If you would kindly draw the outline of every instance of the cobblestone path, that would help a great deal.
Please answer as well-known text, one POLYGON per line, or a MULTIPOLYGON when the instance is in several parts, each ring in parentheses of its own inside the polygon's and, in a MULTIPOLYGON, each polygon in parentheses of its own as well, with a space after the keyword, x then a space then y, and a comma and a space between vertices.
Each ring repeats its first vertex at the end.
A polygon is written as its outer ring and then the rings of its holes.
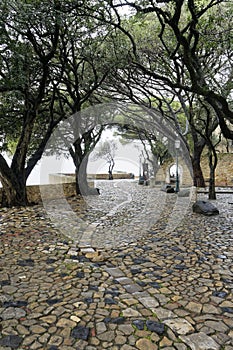
POLYGON ((220 211, 220 216, 206 217, 191 213, 191 203, 181 202, 187 206, 182 208, 176 194, 167 194, 134 184, 113 182, 107 186, 100 183, 101 196, 84 199, 69 198, 69 209, 63 202, 54 201, 46 210, 40 205, 24 208, 0 209, 0 332, 0 349, 87 350, 117 349, 162 350, 233 350, 233 244, 233 200, 231 195, 219 195, 215 204, 220 211), (171 222, 176 229, 171 230, 171 222))

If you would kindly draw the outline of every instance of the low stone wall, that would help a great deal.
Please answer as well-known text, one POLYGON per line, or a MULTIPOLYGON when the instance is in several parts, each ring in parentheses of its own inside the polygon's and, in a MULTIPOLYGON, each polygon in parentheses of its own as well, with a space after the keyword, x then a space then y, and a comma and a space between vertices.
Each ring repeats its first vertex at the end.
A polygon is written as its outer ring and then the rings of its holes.
MULTIPOLYGON (((131 179, 132 177, 132 175, 128 173, 118 173, 114 174, 113 172, 113 178, 114 180, 123 179, 131 179)), ((107 180, 109 179, 109 175, 107 174, 94 174, 93 176, 89 175, 89 178, 99 180, 107 180)))
POLYGON ((39 203, 40 202, 45 199, 55 199, 59 198, 63 195, 67 197, 74 196, 76 193, 75 183, 74 182, 72 183, 52 184, 45 185, 41 185, 27 186, 27 194, 29 202, 39 203))
MULTIPOLYGON (((68 197, 76 194, 75 183, 65 183, 61 184, 52 184, 44 185, 38 186, 40 185, 35 185, 27 186, 27 193, 28 199, 30 203, 38 203, 42 202, 42 196, 44 201, 45 198, 46 199, 55 199, 59 198, 64 195, 68 197)), ((0 199, 1 201, 2 193, 2 188, 0 188, 0 199)))
MULTIPOLYGON (((75 180, 75 175, 73 174, 50 174, 49 177, 49 182, 53 184, 62 183, 74 182, 75 180)), ((90 182, 89 186, 92 187, 93 187, 91 180, 108 180, 109 175, 107 174, 87 174, 87 178, 91 181, 88 182, 90 182)), ((126 179, 130 179, 132 178, 132 174, 128 173, 115 173, 117 174, 113 174, 113 179, 116 180, 126 179)))
MULTIPOLYGON (((60 173, 58 174, 50 174, 49 177, 49 182, 54 184, 61 183, 70 183, 75 181, 75 175, 73 174, 64 174, 60 173)), ((90 181, 90 183, 91 183, 91 180, 108 180, 109 178, 109 174, 105 173, 101 173, 103 174, 88 174, 87 177, 90 181)), ((128 173, 115 173, 114 172, 113 177, 115 180, 122 179, 130 179, 132 178, 132 174, 128 173)), ((90 184, 88 185, 93 188, 92 184, 90 184)))

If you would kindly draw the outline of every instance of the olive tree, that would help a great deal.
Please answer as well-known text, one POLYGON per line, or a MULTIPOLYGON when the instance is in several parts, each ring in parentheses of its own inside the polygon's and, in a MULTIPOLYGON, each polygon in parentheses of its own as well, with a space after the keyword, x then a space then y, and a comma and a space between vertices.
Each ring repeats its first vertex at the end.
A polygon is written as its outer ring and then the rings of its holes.
POLYGON ((0 26, 2 35, 0 48, 1 52, 0 90, 1 98, 1 152, 6 151, 10 139, 14 144, 11 164, 9 165, 4 157, 4 153, 0 153, 0 178, 3 188, 2 204, 9 206, 27 204, 26 181, 36 163, 41 156, 45 145, 52 130, 59 121, 50 112, 54 101, 53 86, 47 85, 50 78, 50 67, 54 59, 59 39, 60 26, 58 14, 59 10, 59 1, 46 2, 35 5, 21 1, 13 1, 9 2, 3 1, 1 5, 0 26), (34 137, 39 141, 36 151, 32 152, 30 148, 34 137), (46 126, 43 138, 38 137, 41 129, 40 121, 46 126))

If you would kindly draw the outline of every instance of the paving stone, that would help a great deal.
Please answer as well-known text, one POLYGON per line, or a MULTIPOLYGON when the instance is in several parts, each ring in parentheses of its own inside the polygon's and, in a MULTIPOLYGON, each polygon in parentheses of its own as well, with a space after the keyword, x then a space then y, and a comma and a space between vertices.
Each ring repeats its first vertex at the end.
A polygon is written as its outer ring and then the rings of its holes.
POLYGON ((122 311, 123 317, 136 317, 141 316, 139 312, 138 311, 131 308, 128 308, 122 311))
POLYGON ((165 336, 166 337, 163 337, 159 344, 159 345, 161 348, 165 348, 171 346, 172 346, 173 342, 165 336))
POLYGON ((223 322, 219 321, 207 321, 206 320, 205 325, 215 330, 216 331, 222 332, 226 332, 227 331, 227 327, 223 322))
POLYGON ((161 320, 169 319, 173 318, 177 318, 177 315, 173 312, 170 310, 163 308, 157 307, 159 308, 156 308, 155 312, 157 317, 161 320))
POLYGON ((186 306, 185 308, 191 311, 192 312, 200 314, 202 309, 202 304, 194 302, 189 302, 186 306))
POLYGON ((98 324, 97 322, 96 329, 97 334, 99 334, 103 333, 107 331, 107 328, 104 322, 99 322, 98 324))
POLYGON ((35 350, 40 349, 41 348, 41 344, 37 341, 35 341, 30 347, 30 349, 35 350))
POLYGON ((60 318, 62 319, 58 320, 57 325, 56 323, 57 327, 68 327, 72 328, 76 326, 76 322, 73 321, 65 318, 60 318))
POLYGON ((137 349, 142 350, 156 350, 158 349, 157 345, 152 343, 149 339, 139 339, 136 343, 136 345, 137 349))
POLYGON ((71 333, 71 337, 78 339, 87 340, 89 336, 90 330, 88 327, 80 326, 78 326, 74 328, 71 333))
POLYGON ((127 324, 123 324, 125 325, 120 325, 119 324, 118 329, 121 333, 125 335, 129 335, 133 333, 134 331, 134 329, 131 325, 127 324))
POLYGON ((160 335, 162 335, 165 331, 165 327, 163 323, 156 322, 151 320, 147 320, 146 322, 146 326, 148 329, 148 330, 156 333, 160 335))
POLYGON ((134 347, 126 344, 122 346, 121 349, 122 350, 135 350, 135 347, 134 347))
MULTIPOLYGON (((160 348, 164 350, 188 350, 219 349, 232 350, 233 308, 232 227, 233 217, 228 195, 218 196, 216 204, 220 210, 220 216, 206 217, 194 215, 190 206, 174 232, 166 230, 167 220, 172 214, 176 201, 175 197, 169 197, 164 210, 148 230, 149 218, 156 213, 161 205, 161 191, 158 197, 158 190, 128 182, 116 182, 117 186, 125 186, 127 195, 132 195, 132 200, 119 210, 112 211, 112 215, 107 215, 122 199, 122 192, 111 182, 102 182, 101 195, 84 201, 78 197, 69 198, 68 202, 77 214, 75 222, 66 222, 63 231, 59 231, 51 222, 49 217, 41 205, 24 208, 0 208, 0 217, 1 237, 0 244, 1 264, 0 291, 0 309, 1 325, 0 350, 10 350, 15 347, 1 344, 11 336, 11 345, 15 346, 18 338, 19 348, 62 350, 84 349, 89 350, 118 349, 127 350, 143 348, 147 349, 160 348), (147 215, 140 215, 138 208, 142 208, 142 203, 146 203, 147 215), (87 230, 79 225, 80 217, 85 218, 87 230), (161 327, 161 332, 155 333, 156 324, 161 327), (148 201, 146 192, 150 195, 153 200, 148 201), (63 235, 67 230, 69 226, 68 238, 63 235)), ((61 226, 66 213, 62 205, 54 202, 52 212, 58 215, 61 226)))
POLYGON ((174 346, 175 349, 178 350, 187 350, 187 346, 185 344, 181 343, 175 343, 174 346))
POLYGON ((8 336, 4 336, 1 340, 0 338, 0 346, 4 347, 8 347, 13 349, 17 349, 19 347, 23 340, 23 338, 19 336, 15 335, 6 335, 8 336))
POLYGON ((114 331, 109 331, 99 334, 98 338, 102 341, 112 342, 111 341, 115 338, 115 334, 114 331))
POLYGON ((180 339, 186 343, 191 349, 192 350, 218 350, 220 349, 220 345, 215 342, 212 338, 207 335, 203 333, 192 333, 194 334, 184 336, 180 336, 180 339))
POLYGON ((114 340, 114 344, 115 343, 118 345, 123 345, 127 342, 127 338, 121 335, 117 335, 114 340))
POLYGON ((78 323, 82 320, 80 318, 74 315, 73 314, 70 318, 71 320, 77 323, 78 323))
POLYGON ((30 327, 30 331, 34 334, 42 334, 46 332, 46 329, 43 327, 39 325, 34 325, 30 327))
POLYGON ((179 335, 184 335, 190 333, 190 332, 194 332, 194 328, 193 327, 186 319, 176 318, 175 319, 165 320, 162 321, 166 324, 166 325, 172 329, 172 331, 179 335))
POLYGON ((18 288, 14 286, 10 285, 4 285, 6 286, 2 286, 2 289, 4 293, 9 294, 14 294, 17 290, 18 288))
POLYGON ((136 325, 137 329, 142 330, 144 329, 145 325, 145 321, 143 320, 134 320, 133 323, 135 327, 136 325))
POLYGON ((24 335, 29 335, 30 333, 28 329, 22 325, 18 324, 20 325, 16 325, 18 326, 16 327, 19 334, 24 335))
POLYGON ((133 284, 124 285, 124 287, 128 293, 133 294, 138 293, 136 292, 141 292, 142 290, 142 288, 137 284, 131 283, 133 284))
POLYGON ((63 342, 63 338, 59 336, 55 335, 53 337, 52 335, 48 343, 50 345, 51 345, 59 347, 62 343, 63 342))
POLYGON ((203 313, 208 314, 219 314, 220 312, 220 310, 216 307, 214 305, 208 304, 207 305, 203 305, 203 313))
POLYGON ((225 301, 223 301, 220 305, 220 307, 224 307, 223 308, 225 307, 226 308, 233 308, 233 302, 229 300, 225 301))
POLYGON ((1 316, 3 320, 14 319, 18 319, 23 318, 26 314, 26 313, 23 309, 19 308, 7 307, 1 314, 1 316))
POLYGON ((117 277, 124 277, 124 273, 118 268, 107 268, 106 266, 105 270, 112 276, 116 278, 117 277))
POLYGON ((143 298, 139 298, 139 300, 145 307, 153 310, 154 309, 159 306, 159 304, 157 300, 151 297, 147 297, 143 298))

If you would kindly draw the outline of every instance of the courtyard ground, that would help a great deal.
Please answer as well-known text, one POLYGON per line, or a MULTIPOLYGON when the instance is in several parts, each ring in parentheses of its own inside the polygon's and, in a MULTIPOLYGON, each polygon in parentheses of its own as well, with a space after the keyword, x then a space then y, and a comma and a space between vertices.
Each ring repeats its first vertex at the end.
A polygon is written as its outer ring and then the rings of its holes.
POLYGON ((207 217, 192 213, 190 198, 179 199, 176 194, 169 194, 149 187, 139 186, 135 182, 114 181, 98 183, 101 195, 83 199, 72 197, 67 202, 63 199, 27 208, 0 209, 0 332, 0 349, 37 349, 64 350, 79 349, 94 350, 98 349, 181 350, 233 350, 233 263, 233 199, 231 194, 219 195, 215 204, 221 213, 217 216, 207 217))

